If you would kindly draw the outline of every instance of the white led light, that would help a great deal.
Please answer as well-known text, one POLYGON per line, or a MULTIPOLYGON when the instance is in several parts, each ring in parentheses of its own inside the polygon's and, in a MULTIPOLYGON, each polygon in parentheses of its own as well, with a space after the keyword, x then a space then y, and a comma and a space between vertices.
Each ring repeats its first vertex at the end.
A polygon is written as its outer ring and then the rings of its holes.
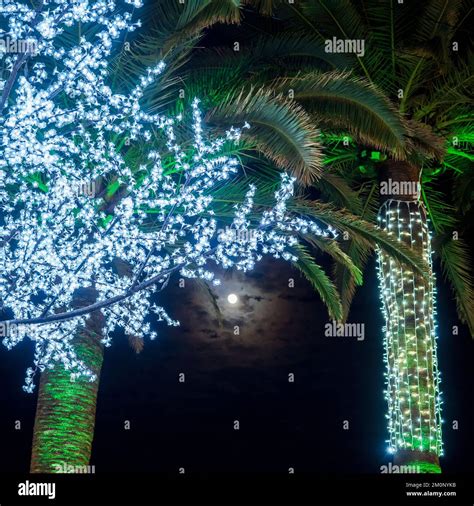
MULTIPOLYGON (((28 62, 28 72, 11 73, 12 83, 0 80, 0 302, 14 314, 2 343, 9 349, 29 337, 35 344, 33 368, 27 368, 25 390, 32 393, 35 373, 60 363, 76 378, 82 376, 95 381, 94 373, 77 356, 71 341, 84 326, 89 314, 76 314, 72 304, 75 291, 81 287, 94 287, 105 324, 101 330, 103 345, 110 346, 112 333, 118 329, 138 338, 157 336, 148 315, 169 325, 180 325, 153 301, 153 294, 165 288, 172 273, 216 283, 214 266, 249 271, 265 254, 295 262, 294 247, 303 233, 335 238, 334 229, 291 214, 286 206, 294 191, 294 178, 284 172, 275 195, 275 203, 262 212, 253 207, 257 189, 250 185, 241 205, 236 205, 226 224, 237 233, 220 235, 213 208, 214 196, 238 172, 239 160, 226 154, 224 144, 239 141, 241 130, 233 127, 222 138, 210 139, 205 135, 198 99, 194 100, 189 113, 192 137, 181 139, 182 116, 172 117, 147 112, 141 104, 145 89, 157 80, 165 67, 162 62, 149 69, 127 93, 117 93, 109 87, 113 80, 108 71, 114 41, 125 40, 125 34, 140 25, 131 21, 131 12, 120 12, 113 0, 57 0, 39 3, 40 14, 26 2, 0 2, 0 17, 4 35, 18 40, 35 35, 36 54, 28 62), (121 189, 112 209, 102 196, 75 191, 78 183, 89 187, 99 180, 121 189), (80 23, 94 25, 94 34, 86 36, 63 43, 65 27, 72 29, 80 23), (136 143, 143 158, 138 167, 129 162, 130 143, 136 143), (120 275, 114 265, 119 259, 130 275, 120 275), (155 139, 162 139, 158 149, 155 139)), ((15 69, 16 55, 0 54, 4 69, 15 69)), ((127 0, 128 6, 139 7, 141 0, 127 0)))
POLYGON ((385 397, 388 403, 388 410, 390 446, 395 451, 401 448, 431 452, 442 456, 441 411, 441 403, 439 395, 440 376, 438 366, 436 350, 435 297, 435 277, 432 269, 431 256, 431 242, 424 208, 421 203, 395 200, 388 200, 380 209, 378 219, 380 227, 385 230, 391 229, 396 231, 398 239, 413 247, 419 245, 418 250, 429 267, 429 276, 426 280, 421 275, 401 264, 378 248, 378 272, 383 314, 385 319, 384 336, 385 353, 384 358, 387 367, 385 397), (422 243, 413 239, 420 236, 422 243))

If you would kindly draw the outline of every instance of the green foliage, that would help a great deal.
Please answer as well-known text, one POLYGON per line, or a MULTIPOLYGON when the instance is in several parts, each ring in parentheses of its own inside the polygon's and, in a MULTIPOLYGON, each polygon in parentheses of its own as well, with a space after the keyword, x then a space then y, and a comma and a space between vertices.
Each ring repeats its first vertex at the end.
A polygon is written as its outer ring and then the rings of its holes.
MULTIPOLYGON (((459 61, 454 71, 445 72, 434 58, 437 44, 425 43, 428 36, 439 37, 444 23, 463 23, 463 1, 441 8, 436 1, 401 7, 392 0, 371 1, 361 9, 355 0, 303 0, 295 6, 279 0, 213 1, 190 0, 183 5, 173 0, 154 0, 146 18, 149 34, 131 43, 131 50, 120 54, 114 63, 118 84, 126 89, 145 66, 164 58, 168 65, 162 80, 149 90, 144 100, 151 111, 183 112, 194 97, 199 95, 208 114, 206 120, 217 133, 249 121, 253 129, 245 131, 239 146, 228 147, 228 153, 239 158, 245 174, 217 192, 215 203, 216 216, 224 220, 231 215, 233 206, 242 201, 248 182, 256 182, 259 189, 258 204, 265 207, 272 196, 278 176, 278 169, 291 170, 303 183, 312 185, 311 194, 333 205, 300 199, 295 209, 347 231, 350 239, 335 242, 306 238, 309 248, 304 255, 321 252, 334 258, 334 280, 340 311, 332 307, 333 314, 345 319, 356 287, 362 281, 361 274, 375 244, 419 270, 426 270, 413 255, 373 225, 377 204, 376 178, 378 165, 386 156, 415 161, 423 166, 423 181, 432 181, 443 173, 464 174, 472 160, 466 148, 473 141, 472 118, 467 109, 472 76, 469 67, 459 61), (275 14, 271 22, 282 24, 273 34, 259 33, 242 41, 240 52, 224 46, 196 49, 196 45, 207 45, 202 31, 218 23, 244 24, 247 5, 264 15, 275 14), (365 57, 326 53, 323 44, 329 33, 340 38, 361 38, 367 40, 365 57), (396 95, 401 85, 406 91, 401 102, 396 95), (342 145, 341 136, 350 137, 348 145, 342 145), (184 99, 178 99, 180 90, 184 90, 184 99), (421 24, 419 18, 422 14, 427 16, 421 24), (409 114, 400 115, 398 108, 409 114)), ((461 255, 459 247, 450 247, 443 258, 458 293, 462 286, 453 277, 461 272, 456 255, 461 255)), ((469 210, 470 185, 459 178, 455 188, 463 209, 469 210)), ((128 155, 137 168, 140 164, 140 149, 130 149, 128 155)), ((313 272, 322 284, 322 273, 306 264, 306 274, 313 272)), ((320 287, 327 301, 332 292, 324 282, 320 287)), ((437 212, 432 221, 439 223, 447 218, 437 212)), ((246 25, 246 34, 253 32, 252 26, 246 25)), ((456 34, 456 27, 446 31, 456 34)), ((118 191, 110 186, 107 192, 118 191)))
POLYGON ((346 72, 332 72, 322 73, 315 71, 307 74, 303 74, 293 77, 277 79, 274 83, 278 91, 294 90, 295 99, 301 102, 307 110, 313 113, 323 125, 346 129, 361 142, 391 153, 392 158, 401 159, 405 157, 405 136, 407 132, 402 119, 397 116, 395 109, 385 96, 366 80, 353 76, 346 72))
POLYGON ((330 278, 319 265, 315 263, 307 248, 303 246, 299 246, 294 248, 293 252, 298 258, 296 265, 313 287, 319 294, 322 300, 326 305, 331 318, 338 321, 342 319, 342 308, 337 290, 330 278))
MULTIPOLYGON (((468 28, 472 10, 469 1, 432 0, 399 4, 394 0, 370 0, 362 5, 354 0, 302 0, 298 5, 284 7, 278 2, 274 2, 274 14, 281 14, 290 30, 307 32, 322 42, 330 36, 345 39, 363 39, 365 43, 365 56, 347 55, 353 75, 365 79, 401 113, 400 120, 403 124, 394 138, 384 133, 384 138, 364 137, 349 129, 357 143, 344 146, 332 139, 323 137, 325 149, 325 164, 332 169, 334 162, 337 175, 346 181, 346 193, 353 201, 354 189, 377 177, 377 160, 362 156, 361 145, 370 151, 374 146, 393 157, 389 150, 399 145, 410 162, 422 167, 423 199, 429 213, 435 234, 434 246, 446 277, 455 291, 460 317, 469 324, 472 333, 473 327, 470 315, 474 313, 472 277, 468 267, 471 263, 468 250, 462 239, 467 230, 467 221, 472 219, 471 206, 473 187, 472 164, 473 158, 474 120, 472 114, 473 93, 472 50, 468 28), (455 241, 451 238, 457 230, 461 240, 455 241), (443 183, 435 190, 433 185, 441 178, 443 183), (453 41, 458 43, 458 51, 454 50, 453 41)), ((298 90, 295 75, 282 80, 296 89, 297 99, 317 118, 323 98, 310 95, 318 73, 316 68, 298 90)), ((336 283, 342 295, 343 306, 350 301, 355 285, 348 270, 340 264, 335 267, 336 283)), ((366 262, 369 251, 367 244, 353 242, 347 245, 345 250, 359 268, 366 262)), ((318 187, 340 205, 351 205, 341 194, 342 185, 332 189, 324 176, 318 187)), ((327 125, 334 131, 344 131, 344 127, 330 122, 324 115, 321 127, 324 133, 327 125)), ((379 134, 374 127, 361 126, 354 112, 352 121, 361 131, 379 134)), ((370 206, 377 206, 376 194, 372 194, 370 206)), ((379 122, 387 116, 380 114, 379 122)), ((351 210, 358 215, 357 206, 351 210)), ((332 106, 325 104, 326 112, 332 106)), ((352 96, 348 91, 347 100, 352 96)))
POLYGON ((264 154, 278 166, 294 173, 303 183, 309 183, 313 181, 320 175, 322 162, 321 149, 318 140, 319 132, 310 117, 301 106, 284 98, 281 94, 277 95, 271 90, 263 88, 256 90, 248 88, 230 94, 208 113, 208 118, 212 125, 217 123, 220 127, 226 127, 235 124, 242 124, 247 120, 253 127, 243 132, 244 138, 250 141, 258 151, 264 154))
POLYGON ((299 199, 290 205, 289 209, 302 215, 312 217, 343 231, 347 231, 349 235, 366 241, 374 247, 375 245, 401 262, 410 266, 425 277, 428 277, 428 268, 424 263, 412 250, 384 231, 380 229, 375 225, 354 215, 343 209, 336 210, 332 205, 310 200, 299 199))
POLYGON ((434 244, 434 248, 441 261, 444 276, 451 285, 456 299, 458 313, 462 322, 467 324, 472 335, 474 335, 474 296, 473 279, 471 271, 472 265, 469 248, 463 238, 465 228, 462 222, 462 215, 456 211, 454 206, 446 202, 445 195, 440 191, 435 189, 430 185, 426 184, 423 188, 422 196, 430 216, 432 225, 436 233, 434 244))

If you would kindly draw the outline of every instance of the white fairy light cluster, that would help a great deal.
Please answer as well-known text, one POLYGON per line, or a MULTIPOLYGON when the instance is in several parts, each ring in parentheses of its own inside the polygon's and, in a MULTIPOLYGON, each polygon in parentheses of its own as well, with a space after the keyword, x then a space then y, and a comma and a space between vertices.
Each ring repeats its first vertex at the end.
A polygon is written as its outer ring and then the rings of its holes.
MULTIPOLYGON (((221 234, 213 210, 213 192, 238 172, 238 160, 223 154, 226 143, 238 141, 241 131, 232 127, 222 139, 205 139, 198 99, 192 103, 192 139, 180 140, 184 118, 147 113, 139 103, 147 87, 153 84, 165 66, 161 63, 150 70, 128 94, 117 94, 110 88, 106 61, 111 55, 113 42, 136 27, 129 12, 118 14, 116 1, 42 0, 34 8, 28 3, 4 0, 0 5, 0 26, 9 26, 1 34, 35 40, 38 54, 1 56, 10 72, 0 86, 0 309, 12 314, 3 343, 9 350, 27 337, 35 343, 34 367, 28 368, 24 390, 33 392, 35 374, 60 362, 74 378, 82 376, 95 381, 94 373, 75 354, 73 339, 86 324, 90 311, 101 311, 103 317, 102 344, 110 346, 112 333, 119 328, 139 338, 156 338, 149 316, 170 325, 178 325, 154 299, 153 294, 165 288, 173 272, 188 278, 199 278, 216 284, 213 266, 250 270, 265 254, 291 261, 296 259, 291 251, 300 234, 335 236, 335 230, 292 215, 286 209, 293 192, 294 179, 283 173, 280 187, 275 194, 275 206, 259 214, 253 205, 257 189, 251 185, 243 203, 236 207, 230 228, 246 234, 221 234), (57 38, 79 23, 96 26, 92 42, 83 37, 69 47, 63 47, 57 38), (78 186, 114 182, 120 188, 111 204, 104 196, 77 192, 78 186), (83 310, 74 306, 78 288, 93 288, 97 298, 83 310), (137 167, 128 162, 126 139, 136 142, 143 153, 143 162, 137 167), (15 74, 17 60, 27 58, 29 73, 15 74), (117 260, 126 266, 127 275, 116 270, 117 260)), ((124 2, 138 8, 141 2, 135 0, 124 2)))
POLYGON ((431 236, 428 227, 425 210, 420 203, 412 201, 389 200, 381 206, 378 218, 380 228, 396 236, 398 240, 413 248, 420 244, 419 253, 429 267, 429 278, 425 279, 408 267, 404 266, 382 251, 378 250, 378 275, 381 292, 382 308, 385 320, 384 337, 386 371, 386 386, 385 395, 388 405, 389 452, 394 453, 399 450, 418 450, 443 455, 440 380, 436 350, 437 332, 435 302, 436 297, 435 278, 432 268, 431 236))

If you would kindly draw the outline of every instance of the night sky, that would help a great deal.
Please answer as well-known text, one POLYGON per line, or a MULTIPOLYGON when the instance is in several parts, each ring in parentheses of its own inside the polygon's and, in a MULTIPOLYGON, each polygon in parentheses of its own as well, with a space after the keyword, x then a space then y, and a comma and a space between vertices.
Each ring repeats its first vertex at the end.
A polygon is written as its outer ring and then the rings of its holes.
MULTIPOLYGON (((92 457, 97 473, 113 471, 127 472, 154 471, 176 472, 183 466, 187 473, 221 471, 252 471, 286 472, 290 466, 297 471, 348 473, 380 473, 380 466, 390 461, 386 450, 386 406, 383 396, 382 323, 374 261, 367 266, 365 282, 356 295, 349 322, 365 324, 365 339, 324 336, 324 325, 329 322, 325 308, 306 280, 284 262, 268 259, 247 275, 231 272, 222 273, 222 286, 215 291, 221 316, 216 310, 206 290, 187 279, 185 288, 179 288, 179 277, 174 277, 161 297, 171 316, 181 321, 181 327, 160 326, 160 337, 154 342, 147 341, 142 354, 135 354, 124 336, 118 336, 106 353, 99 394, 96 432, 92 457), (237 294, 240 302, 233 306, 226 301, 229 293, 237 294), (240 421, 240 431, 233 430, 234 419, 240 421), (185 373, 185 384, 178 381, 179 373, 185 373), (288 373, 294 373, 295 383, 288 382, 288 373), (349 430, 343 430, 343 420, 349 420, 349 430), (123 429, 126 419, 132 424, 130 430, 123 429), (240 335, 234 335, 234 325, 240 326, 240 335), (294 288, 287 287, 290 278, 294 279, 294 288)), ((451 326, 459 324, 448 287, 439 281, 439 361, 443 377, 445 457, 441 461, 444 472, 466 472, 472 468, 472 344, 466 328, 461 326, 460 336, 451 336, 451 326), (452 420, 459 420, 459 430, 452 430, 452 420)), ((0 444, 5 456, 1 461, 2 471, 28 471, 36 397, 21 391, 24 370, 30 363, 32 352, 30 343, 22 343, 10 352, 2 351, 1 382, 3 386, 0 444), (22 422, 22 430, 14 430, 15 419, 22 422)))

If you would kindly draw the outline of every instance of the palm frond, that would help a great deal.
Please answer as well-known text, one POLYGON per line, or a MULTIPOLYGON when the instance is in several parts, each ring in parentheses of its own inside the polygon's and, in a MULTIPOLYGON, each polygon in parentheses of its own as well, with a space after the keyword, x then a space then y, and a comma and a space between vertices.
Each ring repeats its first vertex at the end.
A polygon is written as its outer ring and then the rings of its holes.
POLYGON ((471 272, 472 260, 469 249, 465 242, 461 239, 454 240, 451 236, 449 239, 439 244, 438 250, 444 275, 451 285, 455 295, 458 313, 462 322, 468 325, 472 337, 474 338, 474 295, 473 280, 471 272))
POLYGON ((474 291, 472 274, 470 270, 472 263, 469 249, 462 238, 462 224, 459 220, 459 214, 455 206, 450 204, 446 200, 446 195, 442 192, 433 188, 431 184, 425 184, 422 190, 422 195, 430 217, 430 221, 436 233, 433 243, 433 248, 440 258, 444 277, 450 283, 456 299, 458 313, 461 321, 469 326, 471 334, 474 338, 474 291))
POLYGON ((333 239, 330 239, 319 236, 305 236, 304 239, 310 244, 324 253, 329 255, 336 263, 344 267, 348 271, 355 282, 355 284, 360 285, 362 284, 362 271, 353 261, 352 257, 347 254, 342 248, 345 243, 340 243, 333 239))
MULTIPOLYGON (((343 321, 347 319, 352 301, 356 291, 357 281, 353 274, 346 266, 339 262, 335 262, 333 268, 333 275, 336 286, 341 296, 341 301, 343 309, 343 321)), ((341 244, 341 247, 351 259, 362 273, 374 247, 368 240, 361 237, 356 234, 352 234, 349 238, 341 244)), ((365 186, 361 187, 358 193, 364 202, 364 206, 360 213, 356 214, 361 218, 373 222, 375 219, 378 207, 378 202, 377 183, 373 182, 366 188, 365 186)))
MULTIPOLYGON (((254 66, 260 65, 265 62, 282 62, 282 72, 286 69, 283 65, 295 59, 303 59, 314 67, 319 68, 326 68, 343 70, 352 66, 351 58, 346 55, 338 53, 330 53, 325 50, 325 45, 318 37, 313 34, 302 31, 286 31, 282 33, 278 33, 271 37, 266 36, 262 36, 254 40, 247 50, 251 55, 254 66)), ((253 73, 259 68, 254 68, 253 73)))
POLYGON ((351 188, 347 182, 347 180, 330 170, 324 171, 321 178, 317 183, 317 187, 321 192, 322 198, 332 203, 337 207, 345 208, 349 211, 357 215, 362 211, 362 203, 357 193, 351 188))
POLYGON ((281 3, 281 0, 244 0, 243 3, 251 6, 255 8, 259 13, 263 15, 270 16, 276 6, 281 3))
POLYGON ((294 77, 276 79, 273 86, 279 91, 285 93, 293 89, 295 99, 299 101, 311 112, 315 113, 317 118, 330 126, 347 128, 360 142, 390 153, 393 158, 400 159, 405 158, 405 142, 404 135, 406 131, 402 119, 388 99, 374 86, 365 80, 352 76, 346 72, 312 72, 294 77))
POLYGON ((160 36, 164 53, 185 41, 198 35, 205 29, 217 23, 235 24, 240 22, 242 5, 240 0, 221 0, 217 2, 212 0, 187 0, 181 3, 175 0, 159 0, 151 3, 148 22, 156 29, 160 36))
POLYGON ((413 120, 408 120, 407 118, 406 123, 408 132, 407 137, 409 140, 411 157, 417 159, 424 159, 431 158, 442 159, 444 156, 446 151, 445 144, 445 139, 439 135, 437 135, 429 125, 413 120))
MULTIPOLYGON (((437 125, 459 115, 459 109, 463 104, 467 109, 474 99, 472 90, 474 81, 474 77, 472 73, 472 69, 469 65, 458 62, 457 66, 450 71, 447 75, 439 77, 431 85, 429 95, 423 103, 414 112, 414 119, 424 121, 429 121, 437 125)), ((466 57, 466 61, 473 61, 474 55, 470 54, 466 57)))
POLYGON ((431 224, 436 234, 440 235, 453 228, 457 220, 454 208, 447 200, 446 195, 429 184, 424 184, 421 189, 422 197, 428 213, 431 224))
POLYGON ((474 167, 471 163, 462 173, 455 178, 453 192, 454 200, 456 204, 456 210, 463 215, 472 209, 472 205, 474 201, 474 167))
POLYGON ((223 317, 222 312, 217 301, 216 295, 212 289, 206 281, 198 278, 193 280, 198 287, 211 304, 217 319, 218 326, 221 327, 223 323, 223 317))
MULTIPOLYGON (((343 321, 347 320, 352 302, 355 295, 357 284, 357 280, 346 266, 339 262, 335 262, 333 268, 333 276, 335 284, 340 294, 343 311, 343 321)), ((372 253, 373 249, 372 245, 366 240, 361 240, 356 236, 343 243, 341 247, 345 253, 349 257, 360 272, 363 272, 369 258, 372 253)))
POLYGON ((379 247, 389 255, 414 269, 425 277, 428 277, 428 266, 415 252, 399 241, 392 235, 380 229, 375 225, 352 214, 344 210, 336 210, 330 205, 315 201, 311 201, 299 199, 294 201, 289 207, 294 212, 317 219, 332 226, 338 230, 347 231, 351 234, 356 235, 371 244, 379 247))
POLYGON ((243 139, 254 143, 256 149, 261 152, 279 167, 292 173, 302 182, 308 184, 316 180, 320 175, 322 163, 322 155, 320 145, 318 140, 319 132, 311 118, 299 105, 285 98, 280 94, 276 96, 273 91, 265 88, 255 90, 252 86, 230 94, 218 105, 207 114, 207 121, 211 124, 226 128, 232 125, 242 125, 247 121, 251 127, 242 131, 243 139))
POLYGON ((320 266, 315 263, 307 248, 301 245, 294 247, 293 252, 298 259, 294 265, 298 268, 319 294, 322 300, 326 306, 330 317, 336 321, 340 321, 342 317, 342 308, 339 295, 336 288, 331 280, 320 266))
POLYGON ((416 29, 413 33, 413 37, 417 40, 421 41, 430 40, 441 30, 447 32, 448 36, 452 34, 456 28, 456 25, 459 18, 461 8, 463 4, 463 0, 429 0, 422 3, 423 9, 422 14, 417 21, 416 29))

